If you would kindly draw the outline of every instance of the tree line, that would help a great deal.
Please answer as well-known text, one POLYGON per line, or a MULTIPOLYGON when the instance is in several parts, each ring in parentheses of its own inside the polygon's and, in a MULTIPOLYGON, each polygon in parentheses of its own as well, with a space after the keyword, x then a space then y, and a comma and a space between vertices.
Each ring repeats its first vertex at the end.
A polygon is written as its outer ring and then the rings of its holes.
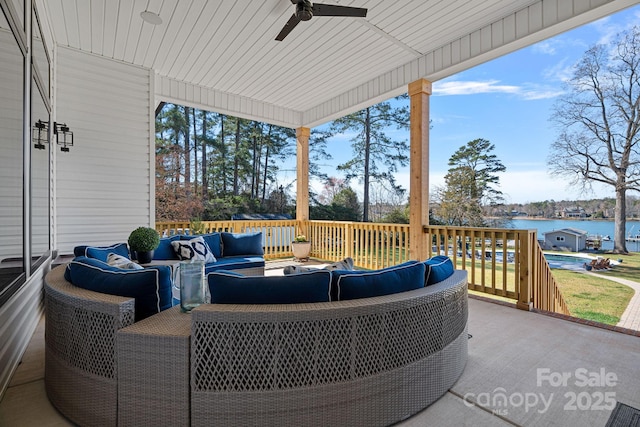
MULTIPOLYGON (((228 220, 235 213, 266 213, 295 214, 295 198, 292 192, 294 182, 282 182, 285 161, 295 157, 296 135, 292 129, 174 104, 166 104, 156 114, 156 220, 228 220)), ((375 211, 382 201, 397 205, 397 199, 404 196, 405 190, 395 183, 394 173, 408 162, 408 142, 388 137, 385 132, 392 126, 408 130, 408 106, 394 105, 387 101, 341 118, 322 128, 312 130, 309 142, 309 176, 326 183, 321 195, 311 191, 310 215, 312 219, 326 219, 359 221, 380 220, 383 214, 375 211), (329 139, 343 134, 353 135, 349 141, 352 155, 348 160, 337 165, 336 169, 347 175, 343 180, 326 173, 321 166, 333 158, 327 144, 329 139), (352 183, 362 186, 363 201, 359 201, 356 191, 351 187, 352 183)), ((407 100, 406 96, 397 99, 407 100)))

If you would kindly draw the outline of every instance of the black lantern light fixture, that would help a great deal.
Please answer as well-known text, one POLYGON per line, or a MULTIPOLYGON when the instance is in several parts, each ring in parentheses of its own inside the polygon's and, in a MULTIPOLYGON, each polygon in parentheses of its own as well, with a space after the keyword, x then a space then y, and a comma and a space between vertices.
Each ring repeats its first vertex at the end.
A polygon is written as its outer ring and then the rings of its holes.
MULTIPOLYGON (((69 152, 69 147, 73 145, 73 133, 65 123, 61 123, 53 122, 53 133, 55 136, 56 144, 61 146, 61 152, 69 152)), ((45 149, 44 143, 49 143, 49 136, 48 132, 49 128, 49 122, 45 122, 39 119, 34 125, 32 139, 34 144, 34 148, 39 149, 45 149)))
POLYGON ((57 145, 61 145, 61 152, 69 152, 69 146, 73 146, 73 132, 71 132, 69 128, 65 123, 61 124, 54 122, 54 133, 56 136, 56 141, 57 145))
POLYGON ((48 122, 44 122, 39 119, 34 125, 32 139, 34 144, 34 148, 44 150, 45 148, 44 143, 48 143, 48 122))

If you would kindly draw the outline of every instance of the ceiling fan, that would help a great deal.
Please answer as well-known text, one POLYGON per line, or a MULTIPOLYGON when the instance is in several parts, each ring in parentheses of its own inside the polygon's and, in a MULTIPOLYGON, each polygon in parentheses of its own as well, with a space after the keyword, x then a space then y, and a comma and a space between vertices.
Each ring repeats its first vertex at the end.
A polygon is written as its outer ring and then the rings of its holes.
POLYGON ((282 41, 297 25, 301 21, 308 21, 314 16, 341 17, 366 17, 367 9, 363 8, 316 3, 312 3, 308 0, 290 0, 296 7, 296 11, 287 22, 275 39, 277 41, 282 41))

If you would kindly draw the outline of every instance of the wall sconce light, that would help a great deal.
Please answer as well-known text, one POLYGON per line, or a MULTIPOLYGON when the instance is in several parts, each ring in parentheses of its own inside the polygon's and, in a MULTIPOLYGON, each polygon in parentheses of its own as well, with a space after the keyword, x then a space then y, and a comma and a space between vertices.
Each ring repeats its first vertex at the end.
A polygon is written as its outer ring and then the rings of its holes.
MULTIPOLYGON (((53 133, 55 136, 56 144, 61 146, 61 152, 69 152, 69 147, 73 145, 73 133, 65 123, 60 123, 54 122, 53 133)), ((45 122, 39 119, 34 125, 32 139, 34 144, 34 148, 39 149, 45 149, 44 143, 49 143, 49 137, 48 132, 49 126, 49 122, 45 122)))
POLYGON ((56 136, 56 141, 57 145, 61 145, 61 152, 69 152, 69 146, 73 146, 73 132, 71 132, 69 128, 65 123, 61 124, 54 122, 54 133, 56 136))
POLYGON ((44 150, 45 148, 44 143, 48 143, 48 122, 44 122, 39 119, 35 124, 33 128, 33 132, 32 139, 34 144, 34 148, 44 150))

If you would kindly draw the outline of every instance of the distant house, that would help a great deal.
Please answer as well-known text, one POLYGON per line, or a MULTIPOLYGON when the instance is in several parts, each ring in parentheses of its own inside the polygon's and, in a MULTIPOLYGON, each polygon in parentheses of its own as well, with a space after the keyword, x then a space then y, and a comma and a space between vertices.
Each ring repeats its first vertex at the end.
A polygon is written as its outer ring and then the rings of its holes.
POLYGON ((570 208, 563 208, 557 212, 557 216, 561 218, 585 218, 588 216, 584 208, 578 207, 572 207, 570 208))
POLYGON ((544 233, 544 245, 545 249, 569 250, 573 252, 577 252, 586 248, 587 238, 587 231, 571 228, 563 228, 565 229, 556 230, 544 233))

